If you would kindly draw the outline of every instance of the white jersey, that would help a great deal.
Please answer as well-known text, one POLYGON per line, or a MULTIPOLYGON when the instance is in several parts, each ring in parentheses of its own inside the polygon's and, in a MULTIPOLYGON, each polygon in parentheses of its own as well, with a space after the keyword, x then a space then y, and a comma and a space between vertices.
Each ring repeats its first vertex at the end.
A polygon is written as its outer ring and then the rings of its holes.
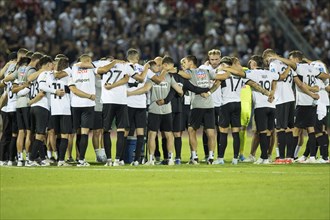
MULTIPOLYGON (((135 74, 139 74, 143 72, 144 67, 142 65, 138 64, 135 64, 133 65, 134 69, 134 73, 132 77, 130 77, 127 86, 128 86, 127 91, 132 91, 137 89, 143 87, 146 81, 151 79, 152 77, 156 75, 157 74, 153 73, 150 69, 148 69, 147 74, 143 82, 141 83, 136 80, 133 78, 135 74)), ((140 95, 136 95, 127 97, 127 104, 129 107, 136 108, 146 108, 147 102, 147 98, 146 94, 142 94, 140 95)))
MULTIPOLYGON (((102 85, 102 81, 101 76, 97 75, 96 74, 95 83, 96 95, 95 101, 95 105, 94 110, 98 112, 102 112, 103 108, 103 104, 101 102, 102 85)), ((93 65, 98 68, 98 67, 102 67, 106 65, 110 64, 110 61, 106 60, 98 60, 93 62, 93 65)))
MULTIPOLYGON (((318 94, 319 94, 320 98, 321 99, 317 100, 317 104, 322 103, 327 106, 329 106, 330 104, 328 92, 325 89, 325 87, 329 85, 329 79, 322 81, 322 80, 317 78, 316 81, 316 85, 319 86, 320 90, 318 94)), ((325 66, 322 62, 318 61, 315 61, 310 64, 311 65, 316 68, 321 72, 328 74, 327 70, 325 66)))
MULTIPOLYGON (((215 107, 220 107, 221 105, 221 98, 222 96, 221 91, 221 87, 220 87, 215 91, 213 92, 211 96, 213 100, 213 101, 215 107)), ((215 69, 210 65, 202 65, 198 68, 203 69, 205 69, 210 71, 214 71, 215 73, 215 69)))
MULTIPOLYGON (((319 70, 308 64, 301 64, 299 63, 298 62, 296 71, 301 81, 311 87, 316 85, 316 77, 321 73, 319 70)), ((312 106, 314 102, 313 98, 309 96, 302 91, 301 92, 300 88, 297 88, 296 93, 296 105, 307 106, 312 106)))
POLYGON ((34 97, 41 91, 42 91, 47 94, 44 96, 38 101, 32 104, 31 107, 33 107, 37 106, 42 107, 48 110, 50 110, 49 96, 48 92, 54 93, 55 91, 55 90, 50 88, 47 84, 47 78, 50 73, 51 75, 51 71, 45 71, 41 73, 40 73, 36 80, 36 87, 34 87, 33 96, 34 97))
MULTIPOLYGON (((240 93, 241 89, 248 80, 243 78, 231 75, 230 77, 225 80, 221 82, 222 100, 222 105, 224 105, 228 103, 237 102, 241 102, 240 97, 240 93)), ((226 72, 219 72, 219 74, 223 74, 226 72)))
MULTIPOLYGON (((64 70, 68 73, 70 73, 69 76, 69 81, 68 85, 71 86, 76 86, 76 88, 84 92, 89 94, 94 95, 96 94, 95 87, 95 68, 82 68, 78 66, 73 66, 72 69, 68 68, 64 70)), ((71 106, 74 107, 91 107, 95 106, 95 101, 85 98, 80 97, 71 92, 71 106)))
POLYGON ((50 97, 51 115, 71 115, 70 98, 70 91, 68 87, 68 83, 69 77, 67 76, 60 79, 55 79, 54 74, 50 73, 47 77, 47 82, 48 86, 56 90, 61 89, 65 91, 66 92, 64 96, 63 97, 57 96, 54 92, 49 95, 50 97))
POLYGON ((105 74, 102 75, 102 85, 101 102, 104 104, 116 104, 127 105, 127 87, 126 85, 122 85, 109 90, 104 87, 105 84, 108 83, 112 84, 123 78, 126 75, 131 76, 134 74, 134 70, 131 64, 123 63, 118 63, 105 74))
MULTIPOLYGON (((297 76, 297 73, 291 69, 290 73, 288 74, 287 78, 282 81, 278 81, 277 83, 277 87, 275 93, 275 104, 277 105, 289 102, 295 101, 294 92, 292 88, 293 82, 293 77, 297 76)), ((288 68, 288 66, 282 62, 278 60, 274 60, 269 64, 269 69, 272 73, 281 74, 288 68)))
MULTIPOLYGON (((7 98, 8 98, 7 104, 1 109, 1 111, 6 112, 15 112, 16 110, 16 106, 17 96, 16 94, 12 92, 13 83, 11 82, 7 82, 6 85, 7 98)), ((8 68, 4 74, 5 77, 13 72, 15 68, 16 64, 10 64, 8 68)))
MULTIPOLYGON (((246 75, 246 78, 250 79, 254 81, 260 85, 263 88, 269 91, 271 91, 271 89, 272 81, 276 81, 279 80, 280 75, 276 73, 266 70, 257 69, 253 70, 249 70, 245 71, 246 75)), ((254 108, 262 108, 266 107, 271 108, 275 108, 275 102, 270 103, 269 101, 268 103, 268 96, 266 96, 259 92, 253 89, 252 90, 254 108)))

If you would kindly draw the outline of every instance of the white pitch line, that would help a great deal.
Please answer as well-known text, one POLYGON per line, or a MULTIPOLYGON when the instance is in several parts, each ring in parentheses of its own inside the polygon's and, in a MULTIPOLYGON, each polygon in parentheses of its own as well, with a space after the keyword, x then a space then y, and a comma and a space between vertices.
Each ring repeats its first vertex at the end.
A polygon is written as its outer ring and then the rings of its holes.
MULTIPOLYGON (((236 173, 257 174, 292 174, 292 172, 278 171, 259 171, 237 170, 231 170, 218 168, 222 170, 215 169, 211 170, 195 169, 197 168, 191 169, 157 169, 138 169, 137 167, 131 168, 133 169, 123 168, 121 169, 109 167, 107 168, 98 168, 76 167, 67 167, 63 168, 53 167, 17 167, 13 166, 11 167, 4 167, 2 168, 11 169, 19 169, 40 170, 59 170, 63 171, 68 170, 73 171, 71 170, 92 171, 105 171, 109 172, 113 171, 126 172, 167 172, 171 173, 172 172, 185 172, 206 173, 236 173)), ((316 175, 323 175, 326 173, 315 172, 293 172, 297 174, 316 175)), ((328 172, 327 172, 328 175, 330 173, 328 172)))

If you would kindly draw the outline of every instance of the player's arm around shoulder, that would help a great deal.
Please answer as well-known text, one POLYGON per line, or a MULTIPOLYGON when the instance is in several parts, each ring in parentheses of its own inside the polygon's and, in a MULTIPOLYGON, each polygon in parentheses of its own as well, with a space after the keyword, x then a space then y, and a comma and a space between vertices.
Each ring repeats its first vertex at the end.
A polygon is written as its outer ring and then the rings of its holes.
POLYGON ((127 96, 129 96, 140 95, 148 92, 152 87, 152 85, 153 85, 151 81, 149 81, 145 83, 143 87, 137 89, 132 91, 127 91, 127 96))

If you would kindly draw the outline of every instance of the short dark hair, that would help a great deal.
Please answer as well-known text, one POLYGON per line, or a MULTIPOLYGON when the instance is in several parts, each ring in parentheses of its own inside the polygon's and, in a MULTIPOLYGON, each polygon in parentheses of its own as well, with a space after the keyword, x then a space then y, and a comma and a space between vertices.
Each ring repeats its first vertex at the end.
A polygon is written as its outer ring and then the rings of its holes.
POLYGON ((291 55, 293 58, 298 58, 300 62, 301 61, 303 61, 301 60, 305 57, 304 56, 302 52, 298 50, 293 50, 295 51, 291 51, 288 56, 290 58, 291 55))
POLYGON ((43 56, 39 61, 37 65, 38 69, 39 69, 44 65, 48 63, 49 63, 53 62, 52 58, 49 56, 43 56))
POLYGON ((18 61, 17 66, 18 67, 24 65, 28 65, 30 63, 31 59, 30 57, 23 57, 18 61))
POLYGON ((197 60, 196 56, 192 55, 188 55, 184 58, 188 60, 188 61, 192 61, 194 65, 198 66, 197 65, 197 60))
POLYGON ((58 54, 55 56, 55 60, 59 60, 60 58, 64 58, 68 59, 68 57, 66 55, 62 54, 58 54))
POLYGON ((233 63, 233 59, 232 58, 228 56, 225 56, 221 58, 220 63, 220 64, 224 63, 230 65, 230 67, 233 63))
POLYGON ((254 55, 249 59, 255 61, 257 63, 257 67, 263 68, 263 57, 259 55, 254 55))
POLYGON ((34 53, 32 51, 28 51, 25 55, 25 57, 27 57, 31 58, 34 53))
POLYGON ((66 69, 68 66, 69 68, 69 61, 66 57, 62 58, 64 57, 60 58, 59 57, 57 64, 57 70, 60 71, 66 69))
POLYGON ((156 62, 152 60, 148 62, 150 66, 151 67, 156 65, 156 62))
POLYGON ((31 59, 32 61, 39 60, 43 57, 43 54, 39 52, 37 52, 33 53, 33 55, 31 57, 31 59))
POLYGON ((165 56, 164 58, 163 56, 162 63, 163 64, 174 64, 174 60, 169 56, 165 56))

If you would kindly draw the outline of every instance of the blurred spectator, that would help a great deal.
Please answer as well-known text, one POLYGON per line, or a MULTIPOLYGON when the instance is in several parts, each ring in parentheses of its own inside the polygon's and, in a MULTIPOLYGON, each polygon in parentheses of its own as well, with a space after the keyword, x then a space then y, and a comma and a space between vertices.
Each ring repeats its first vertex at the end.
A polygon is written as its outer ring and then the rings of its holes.
MULTIPOLYGON (((297 48, 291 48, 292 44, 285 38, 285 34, 270 23, 267 16, 261 8, 260 0, 163 0, 116 0, 81 0, 77 1, 63 0, 19 0, 11 1, 0 1, 0 50, 4 55, 21 47, 25 47, 33 51, 38 50, 53 56, 57 53, 64 53, 70 58, 70 62, 74 62, 81 53, 89 53, 96 59, 111 55, 115 57, 124 59, 126 50, 131 47, 137 48, 141 53, 142 60, 147 60, 156 56, 171 55, 179 65, 179 59, 189 54, 194 54, 200 63, 206 59, 206 52, 214 47, 221 50, 223 55, 238 55, 244 65, 250 53, 260 53, 268 47, 274 48, 279 54, 284 55, 289 51, 297 48)), ((288 17, 311 45, 324 62, 330 63, 329 41, 330 37, 330 18, 329 14, 330 6, 327 0, 287 0, 289 1, 274 1, 288 17)))

